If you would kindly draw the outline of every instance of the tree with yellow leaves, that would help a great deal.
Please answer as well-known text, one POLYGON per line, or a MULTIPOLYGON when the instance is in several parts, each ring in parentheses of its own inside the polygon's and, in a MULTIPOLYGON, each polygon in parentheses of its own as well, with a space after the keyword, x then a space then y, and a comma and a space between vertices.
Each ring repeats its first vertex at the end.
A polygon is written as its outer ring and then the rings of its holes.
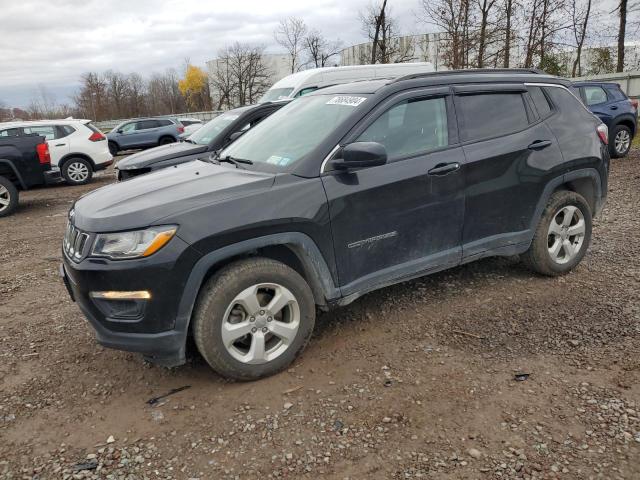
POLYGON ((208 78, 207 74, 200 68, 194 65, 188 64, 185 73, 185 77, 178 82, 178 86, 181 93, 185 98, 188 106, 190 110, 207 110, 211 109, 211 103, 208 78))

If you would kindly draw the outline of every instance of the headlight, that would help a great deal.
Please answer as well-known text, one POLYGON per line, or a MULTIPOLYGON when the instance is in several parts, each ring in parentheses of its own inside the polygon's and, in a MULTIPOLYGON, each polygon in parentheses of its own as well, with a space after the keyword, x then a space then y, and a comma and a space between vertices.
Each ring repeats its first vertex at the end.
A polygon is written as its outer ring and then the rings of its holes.
POLYGON ((92 251, 93 256, 107 257, 113 259, 127 259, 143 257, 148 257, 162 248, 175 234, 177 230, 177 226, 163 226, 159 227, 153 227, 143 230, 114 233, 97 234, 92 251))

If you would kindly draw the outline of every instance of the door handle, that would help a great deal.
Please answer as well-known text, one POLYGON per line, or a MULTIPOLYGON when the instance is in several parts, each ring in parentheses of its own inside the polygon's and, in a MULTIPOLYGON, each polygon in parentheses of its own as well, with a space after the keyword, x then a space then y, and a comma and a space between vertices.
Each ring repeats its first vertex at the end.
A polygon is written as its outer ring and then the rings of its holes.
POLYGON ((62 143, 61 144, 57 144, 54 146, 59 147, 66 146, 66 144, 62 143))
POLYGON ((613 110, 617 110, 618 108, 617 106, 613 105, 609 107, 611 108, 609 109, 613 110))
POLYGON ((459 169, 460 165, 457 161, 452 163, 442 163, 437 165, 433 168, 428 171, 428 174, 434 176, 441 176, 446 175, 459 169))
POLYGON ((552 143, 551 141, 547 140, 539 140, 530 144, 527 148, 531 150, 540 150, 545 148, 551 145, 552 143))

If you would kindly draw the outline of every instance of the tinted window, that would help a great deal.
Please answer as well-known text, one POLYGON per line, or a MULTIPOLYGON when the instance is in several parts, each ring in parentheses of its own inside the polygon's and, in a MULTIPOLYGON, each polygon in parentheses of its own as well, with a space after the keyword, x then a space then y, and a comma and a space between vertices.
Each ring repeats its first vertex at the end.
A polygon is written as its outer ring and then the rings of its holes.
POLYGON ((52 140, 56 138, 56 128, 52 125, 50 126, 33 126, 23 127, 24 132, 27 134, 34 134, 38 135, 43 136, 48 140, 52 140))
POLYGON ((533 101, 537 111, 541 118, 545 118, 552 112, 552 108, 549 102, 542 89, 543 88, 530 86, 528 89, 533 101))
POLYGON ((20 136, 21 132, 19 128, 8 128, 10 129, 1 130, 0 133, 0 137, 13 137, 20 136))
MULTIPOLYGON (((155 121, 157 125, 162 126, 166 126, 173 125, 173 122, 169 121, 171 120, 161 120, 155 121)), ((146 127, 149 128, 155 128, 153 127, 146 127)), ((183 124, 184 126, 184 123, 183 124)))
POLYGON ((607 100, 607 96, 603 88, 598 86, 584 86, 584 92, 587 105, 593 105, 606 102, 607 100))
POLYGON ((459 102, 462 108, 462 114, 465 139, 474 140, 502 135, 521 130, 528 126, 528 119, 522 95, 518 93, 493 93, 491 94, 463 95, 459 97, 459 102))
POLYGON ((614 85, 612 86, 608 86, 606 89, 609 95, 613 97, 616 100, 625 100, 627 97, 618 86, 614 85))
POLYGON ((63 138, 70 135, 76 131, 74 128, 68 125, 60 125, 62 126, 58 126, 58 138, 63 138))
POLYGON ((446 102, 445 98, 433 98, 429 99, 415 99, 404 101, 394 106, 383 114, 361 134, 357 141, 364 142, 378 142, 385 146, 389 159, 393 159, 443 147, 448 145, 448 130, 447 123, 446 102))
POLYGON ((550 98, 552 102, 558 109, 562 111, 564 116, 571 119, 571 121, 583 121, 586 117, 593 119, 593 115, 587 110, 583 103, 568 91, 563 88, 553 87, 544 87, 544 91, 550 98))
POLYGON ((137 122, 136 126, 136 130, 144 130, 149 129, 156 128, 159 126, 159 122, 155 120, 146 120, 138 122, 137 122))

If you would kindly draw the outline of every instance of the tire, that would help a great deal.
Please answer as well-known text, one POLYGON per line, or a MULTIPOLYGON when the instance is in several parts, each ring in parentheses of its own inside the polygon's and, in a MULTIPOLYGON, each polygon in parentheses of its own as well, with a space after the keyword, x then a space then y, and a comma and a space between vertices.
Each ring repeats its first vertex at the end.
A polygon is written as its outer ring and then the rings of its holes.
POLYGON ((525 264, 531 269, 543 275, 550 276, 557 276, 565 274, 572 270, 583 258, 590 244, 592 229, 592 216, 590 207, 584 198, 575 192, 567 191, 556 191, 550 198, 540 220, 529 249, 522 257, 525 264))
POLYGON ((93 174, 93 168, 91 164, 88 160, 77 157, 65 161, 61 170, 62 175, 66 182, 71 185, 85 185, 91 181, 93 174))
POLYGON ((110 142, 112 141, 108 142, 108 147, 110 152, 112 156, 117 156, 119 149, 118 145, 114 142, 110 142))
POLYGON ((306 346, 312 334, 315 322, 315 302, 312 292, 305 280, 294 270, 282 263, 270 259, 257 257, 238 261, 226 266, 209 279, 200 291, 193 316, 193 334, 198 350, 213 370, 225 377, 243 381, 254 380, 275 374, 290 365, 306 346), (279 298, 290 300, 285 306, 270 312, 268 308, 277 294, 279 298), (264 354, 260 355, 260 350, 256 345, 264 345, 264 354), (224 326, 237 326, 234 332, 224 326), (271 332, 276 330, 283 333, 282 337, 271 332), (248 301, 238 300, 241 296, 248 301))
POLYGON ((159 140, 158 145, 165 145, 173 143, 177 142, 175 141, 177 140, 172 137, 168 136, 164 136, 166 137, 161 137, 159 140))
POLYGON ((11 215, 17 209, 19 200, 19 192, 13 183, 7 177, 0 176, 0 217, 5 217, 11 215))
POLYGON ((614 127, 610 136, 609 147, 610 154, 612 158, 621 158, 627 155, 631 147, 632 137, 630 128, 624 125, 618 125, 614 127))

